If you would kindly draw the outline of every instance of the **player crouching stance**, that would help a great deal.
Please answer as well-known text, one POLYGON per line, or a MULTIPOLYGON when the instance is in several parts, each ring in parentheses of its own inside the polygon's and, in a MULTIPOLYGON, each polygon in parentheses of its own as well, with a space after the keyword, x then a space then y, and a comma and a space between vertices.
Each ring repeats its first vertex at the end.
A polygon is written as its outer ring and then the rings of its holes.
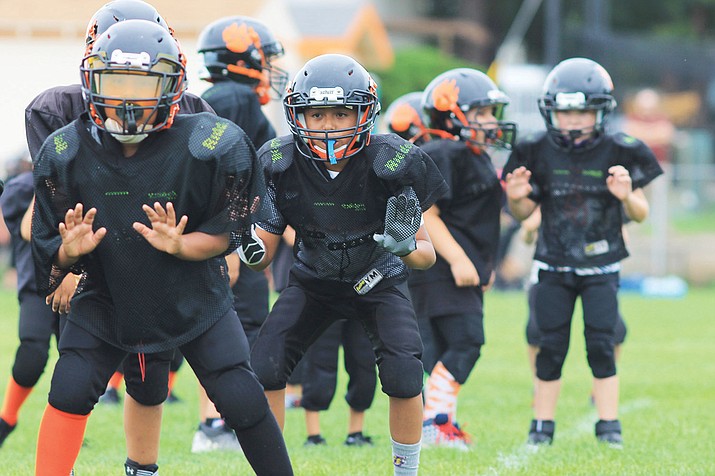
POLYGON ((416 475, 419 461, 422 414, 422 347, 414 311, 404 288, 409 267, 426 268, 435 263, 435 251, 421 222, 421 214, 446 190, 446 184, 430 158, 414 145, 392 134, 370 136, 379 107, 374 81, 360 64, 348 56, 330 54, 313 58, 298 72, 282 103, 293 135, 280 137, 262 146, 258 155, 268 178, 271 217, 259 223, 252 238, 243 240, 244 261, 258 270, 269 264, 287 225, 296 230, 295 260, 289 280, 263 326, 252 350, 251 363, 265 389, 272 409, 280 424, 284 423, 286 381, 307 348, 337 319, 359 319, 370 338, 376 354, 382 389, 390 398, 390 429, 393 442, 394 474, 416 475))
POLYGON ((248 364, 249 348, 234 309, 223 256, 235 248, 234 235, 248 229, 265 190, 263 175, 254 170, 256 153, 243 132, 230 122, 206 113, 174 117, 185 88, 185 73, 175 41, 165 29, 144 20, 126 20, 110 27, 97 40, 80 68, 88 113, 51 135, 42 147, 34 169, 36 196, 32 241, 39 291, 49 294, 69 271, 86 273, 72 304, 59 344, 60 357, 54 370, 48 402, 39 431, 36 465, 36 475, 68 475, 80 449, 88 417, 116 367, 128 353, 155 353, 178 347, 230 426, 235 430, 249 463, 257 474, 293 474, 285 444, 258 381, 248 364))

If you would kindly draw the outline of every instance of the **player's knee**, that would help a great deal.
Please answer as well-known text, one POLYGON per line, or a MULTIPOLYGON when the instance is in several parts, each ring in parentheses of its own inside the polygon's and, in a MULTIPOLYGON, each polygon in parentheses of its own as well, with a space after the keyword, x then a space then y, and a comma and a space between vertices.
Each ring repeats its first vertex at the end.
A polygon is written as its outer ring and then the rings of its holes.
POLYGON ((251 356, 251 366, 259 382, 265 389, 270 391, 275 390, 279 390, 285 387, 288 377, 286 374, 285 367, 281 359, 275 359, 270 357, 266 354, 258 355, 256 352, 256 347, 254 347, 254 351, 251 356))
POLYGON ((536 358, 536 374, 539 379, 545 381, 551 381, 560 379, 562 370, 566 355, 566 348, 555 348, 547 346, 542 346, 539 351, 536 358))
POLYGON ((44 370, 48 360, 48 349, 47 345, 39 342, 22 342, 17 351, 14 365, 12 371, 13 377, 17 384, 25 388, 34 387, 41 376, 44 370))
POLYGON ((262 421, 265 415, 270 410, 261 385, 250 370, 244 367, 238 367, 225 372, 216 379, 212 388, 206 388, 217 409, 228 423, 230 427, 237 431, 250 428, 262 421))
POLYGON ((392 358, 386 357, 379 365, 379 376, 382 387, 382 391, 390 397, 403 398, 411 398, 420 394, 422 390, 423 380, 423 367, 421 361, 417 358, 392 358))
POLYGON ((145 406, 154 406, 159 405, 165 401, 168 395, 168 386, 165 382, 158 385, 147 380, 138 384, 126 381, 126 392, 137 402, 145 406))
POLYGON ((301 399, 301 405, 305 410, 312 411, 323 411, 328 410, 336 389, 334 383, 323 385, 316 385, 304 383, 301 399))
POLYGON ((454 378, 457 383, 464 384, 475 365, 481 354, 481 345, 476 344, 471 346, 460 349, 455 349, 444 356, 442 363, 454 378))
POLYGON ((106 382, 102 382, 92 371, 90 363, 83 359, 70 357, 60 358, 55 368, 48 399, 49 404, 61 411, 72 414, 85 415, 91 412, 99 397, 105 389, 106 382))
POLYGON ((614 345, 607 339, 596 339, 588 341, 586 345, 587 349, 587 359, 593 375, 596 378, 607 378, 616 374, 616 369, 614 351, 614 345))

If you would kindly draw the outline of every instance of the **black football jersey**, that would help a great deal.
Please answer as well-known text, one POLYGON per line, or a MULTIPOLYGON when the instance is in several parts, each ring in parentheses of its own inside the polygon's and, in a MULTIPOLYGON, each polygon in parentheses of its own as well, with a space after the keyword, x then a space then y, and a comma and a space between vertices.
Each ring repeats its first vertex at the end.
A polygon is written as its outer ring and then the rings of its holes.
POLYGON ((542 221, 536 245, 534 258, 553 266, 564 266, 581 268, 603 266, 615 263, 628 256, 621 229, 624 217, 622 203, 608 191, 606 183, 609 168, 620 164, 629 171, 634 189, 642 188, 663 172, 651 150, 641 141, 625 134, 605 135, 585 147, 568 150, 556 145, 548 134, 544 133, 518 143, 504 168, 503 176, 520 166, 524 166, 531 171, 532 199, 541 205, 542 221))
POLYGON ((30 243, 22 238, 20 229, 22 220, 33 198, 33 185, 32 172, 25 172, 8 181, 5 185, 5 189, 0 198, 0 206, 4 220, 10 234, 13 258, 17 274, 17 283, 18 295, 27 292, 36 292, 35 277, 30 243))
POLYGON ((232 121, 244 130, 258 150, 266 142, 276 137, 275 131, 263 112, 257 95, 251 86, 230 80, 217 82, 202 94, 202 98, 209 103, 217 114, 232 121))
MULTIPOLYGON (((445 139, 437 139, 425 143, 422 148, 435 162, 449 186, 449 192, 435 202, 440 211, 440 217, 447 227, 453 237, 463 249, 476 268, 482 283, 488 283, 494 268, 499 239, 500 228, 499 223, 500 211, 503 205, 503 191, 499 178, 490 158, 485 152, 476 155, 465 142, 445 139)), ((453 280, 450 265, 438 255, 436 264, 428 270, 415 270, 410 278, 411 285, 440 280, 453 280)))
POLYGON ((120 143, 93 125, 86 114, 50 136, 40 150, 34 169, 34 182, 36 197, 32 244, 39 292, 46 294, 57 285, 65 272, 53 266, 53 259, 61 243, 58 227, 67 209, 80 201, 86 210, 96 207, 95 230, 105 226, 107 234, 95 250, 78 261, 72 271, 86 273, 73 300, 69 319, 103 340, 131 352, 157 352, 174 348, 203 333, 229 310, 233 304, 224 257, 220 256, 201 261, 186 261, 156 250, 131 227, 134 222, 150 223, 141 207, 146 204, 173 202, 178 217, 186 214, 188 221, 185 233, 200 232, 209 234, 240 233, 247 231, 266 191, 262 173, 255 156, 255 150, 243 131, 231 122, 208 113, 177 116, 171 129, 149 134, 132 158, 123 157, 120 143))
POLYGON ((269 192, 267 204, 272 205, 272 218, 258 224, 271 233, 282 234, 286 225, 292 226, 297 233, 295 270, 308 277, 354 284, 375 268, 383 277, 383 285, 405 281, 408 271, 403 261, 377 244, 372 238, 374 233, 383 233, 387 200, 410 186, 420 201, 422 211, 428 208, 446 191, 447 186, 432 160, 416 146, 394 135, 373 135, 369 145, 350 159, 343 171, 334 179, 329 178, 323 165, 300 154, 297 150, 292 136, 282 136, 264 145, 259 151, 259 158, 267 173, 269 192))
MULTIPOLYGON (((25 110, 25 121, 27 141, 31 157, 34 162, 42 144, 51 133, 63 127, 79 117, 86 109, 81 90, 81 84, 59 86, 45 90, 32 100, 25 110)), ((200 98, 190 93, 185 93, 182 98, 180 104, 179 114, 187 114, 201 112, 213 112, 210 106, 200 98)))

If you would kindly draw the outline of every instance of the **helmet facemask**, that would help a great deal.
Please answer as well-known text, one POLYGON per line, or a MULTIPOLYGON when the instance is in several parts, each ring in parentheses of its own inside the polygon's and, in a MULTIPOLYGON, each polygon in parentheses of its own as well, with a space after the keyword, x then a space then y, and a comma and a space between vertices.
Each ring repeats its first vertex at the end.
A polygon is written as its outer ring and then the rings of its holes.
POLYGON ((454 139, 463 140, 478 153, 485 148, 494 148, 511 149, 516 138, 516 123, 501 120, 504 108, 509 102, 509 98, 482 72, 466 68, 460 68, 443 73, 433 80, 426 88, 423 97, 423 105, 431 130, 437 129, 445 132, 454 139), (469 111, 479 110, 489 107, 494 119, 486 121, 471 120, 466 116, 471 115, 469 111))
POLYGON ((553 95, 546 95, 539 99, 539 108, 549 132, 554 140, 560 145, 568 148, 572 148, 579 144, 590 143, 604 132, 607 115, 615 108, 615 99, 609 94, 586 94, 580 91, 575 92, 559 92, 553 95), (560 124, 556 113, 567 111, 594 111, 596 115, 593 127, 578 129, 567 129, 560 124))
POLYGON ((141 141, 149 133, 170 127, 184 91, 184 68, 175 58, 160 53, 153 61, 148 53, 126 53, 116 48, 108 58, 105 51, 92 54, 85 58, 81 66, 83 89, 90 113, 98 127, 109 132, 122 143, 135 143, 141 141))
POLYGON ((283 101, 285 114, 292 132, 297 139, 297 147, 301 154, 312 159, 333 164, 353 156, 365 147, 369 142, 370 133, 374 126, 379 107, 375 83, 370 79, 369 89, 362 90, 356 89, 346 92, 341 86, 327 87, 312 87, 307 91, 288 91, 283 101), (329 107, 345 107, 357 112, 357 119, 355 125, 351 127, 331 130, 311 129, 307 127, 304 115, 305 111, 308 107, 312 108, 329 107), (335 149, 336 141, 347 141, 345 144, 335 149))

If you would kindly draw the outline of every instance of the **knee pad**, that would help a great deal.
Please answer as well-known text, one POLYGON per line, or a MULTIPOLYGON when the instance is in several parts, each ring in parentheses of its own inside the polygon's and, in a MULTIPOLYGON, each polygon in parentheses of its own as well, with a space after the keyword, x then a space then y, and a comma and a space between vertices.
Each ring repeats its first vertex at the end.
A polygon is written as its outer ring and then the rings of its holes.
POLYGON ((455 349, 446 353, 441 360, 442 363, 452 375, 457 383, 461 385, 465 383, 468 377, 480 356, 481 345, 477 345, 462 349, 455 349))
POLYGON ((536 358, 536 374, 539 379, 545 381, 551 381, 560 379, 562 369, 566 355, 566 349, 556 349, 546 346, 542 346, 539 351, 536 358))
POLYGON ((147 406, 154 406, 159 405, 166 400, 168 393, 168 385, 166 381, 145 379, 145 382, 137 382, 125 380, 126 386, 126 392, 136 401, 142 405, 147 406))
POLYGON ((309 411, 324 411, 328 409, 335 393, 335 383, 324 385, 315 385, 311 383, 308 383, 309 379, 306 379, 303 383, 301 402, 301 407, 309 411))
POLYGON ((379 365, 379 376, 382 387, 382 391, 390 397, 403 398, 410 398, 421 394, 423 383, 423 375, 424 371, 421 361, 417 358, 395 358, 385 357, 379 365))
POLYGON ((269 409, 268 403, 264 394, 263 389, 256 377, 248 368, 242 366, 225 371, 206 388, 207 393, 222 416, 228 423, 231 428, 238 431, 250 428, 262 421, 269 409))
POLYGON ((145 355, 144 376, 142 378, 142 370, 136 355, 129 355, 123 362, 124 378, 126 386, 126 392, 135 400, 139 403, 146 406, 155 406, 161 404, 166 400, 168 393, 168 384, 170 367, 173 351, 145 355))
POLYGON ((48 361, 48 347, 46 343, 35 341, 22 341, 17 350, 12 370, 12 374, 15 381, 18 385, 28 388, 35 386, 42 374, 48 361))
POLYGON ((56 409, 68 413, 78 415, 85 415, 91 412, 99 397, 105 391, 106 383, 92 371, 91 365, 85 360, 73 354, 65 354, 58 361, 53 374, 48 400, 49 404, 56 409))
POLYGON ((603 339, 593 339, 586 342, 587 354, 587 359, 593 375, 596 378, 607 378, 616 374, 615 358, 614 353, 614 346, 609 340, 603 339))

